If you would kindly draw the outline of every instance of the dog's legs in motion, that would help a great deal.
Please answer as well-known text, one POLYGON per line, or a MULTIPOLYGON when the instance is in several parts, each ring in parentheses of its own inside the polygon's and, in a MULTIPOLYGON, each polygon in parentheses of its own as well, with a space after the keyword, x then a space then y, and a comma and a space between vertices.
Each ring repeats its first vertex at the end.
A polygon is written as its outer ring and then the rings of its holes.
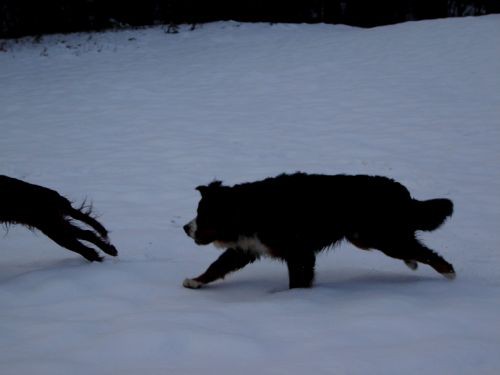
POLYGON ((423 245, 415 237, 411 237, 389 246, 381 246, 375 247, 387 255, 394 258, 401 259, 405 262, 407 266, 413 269, 417 268, 417 262, 429 265, 446 278, 451 280, 455 278, 456 276, 453 266, 437 253, 423 245))
POLYGON ((95 245, 108 255, 117 256, 117 251, 115 247, 107 241, 106 237, 102 238, 98 235, 102 233, 108 234, 102 225, 88 215, 77 210, 73 210, 79 214, 77 215, 72 212, 71 216, 85 223, 93 223, 92 227, 99 231, 99 234, 90 230, 85 230, 78 227, 62 217, 58 219, 48 221, 37 226, 41 231, 59 245, 77 253, 81 255, 89 261, 102 261, 103 258, 93 249, 81 243, 80 241, 85 241, 95 245))
POLYGON ((91 227, 104 238, 107 239, 108 235, 108 232, 101 223, 100 223, 89 214, 82 211, 82 209, 76 209, 70 206, 69 205, 68 211, 68 215, 75 219, 80 221, 86 224, 91 227))
POLYGON ((117 249, 108 241, 108 233, 104 226, 91 216, 91 206, 85 207, 85 203, 79 208, 74 208, 69 200, 55 191, 42 186, 32 184, 6 176, 0 175, 0 223, 24 225, 31 229, 38 229, 59 245, 81 255, 90 261, 102 261, 101 256, 92 248, 79 241, 84 241, 92 244, 111 256, 117 256, 117 249), (89 227, 85 229, 78 227, 83 224, 89 227))
POLYGON ((188 278, 184 280, 183 285, 184 287, 192 289, 197 289, 206 284, 225 277, 229 273, 240 269, 253 262, 257 259, 257 256, 246 251, 232 248, 228 248, 215 262, 212 263, 204 273, 197 277, 190 279, 188 278))
POLYGON ((78 228, 77 228, 66 222, 55 225, 51 224, 46 225, 42 225, 38 227, 42 232, 59 245, 63 247, 79 254, 90 261, 102 261, 102 257, 93 249, 82 244, 75 235, 75 231, 84 231, 78 228))
POLYGON ((86 241, 95 245, 108 255, 115 256, 117 255, 117 251, 115 247, 108 242, 100 238, 97 234, 90 230, 85 230, 77 227, 67 222, 67 228, 68 232, 72 234, 76 239, 86 241))
POLYGON ((289 288, 307 288, 311 287, 314 279, 315 258, 315 254, 311 252, 305 252, 296 254, 285 259, 287 264, 289 276, 289 288))
POLYGON ((416 240, 414 244, 416 251, 415 261, 427 264, 433 268, 439 273, 443 275, 447 279, 451 280, 455 279, 456 275, 454 267, 438 254, 432 250, 428 248, 416 240))

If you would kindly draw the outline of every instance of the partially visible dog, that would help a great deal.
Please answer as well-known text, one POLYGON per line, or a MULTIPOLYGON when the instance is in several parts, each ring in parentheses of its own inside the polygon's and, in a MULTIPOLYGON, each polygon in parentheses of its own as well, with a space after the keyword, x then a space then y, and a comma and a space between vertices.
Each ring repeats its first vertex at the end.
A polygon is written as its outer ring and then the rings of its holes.
POLYGON ((453 211, 453 203, 447 199, 436 199, 421 201, 412 198, 408 190, 401 184, 385 177, 360 175, 309 175, 302 172, 229 187, 217 181, 205 186, 197 187, 202 197, 198 207, 197 217, 183 227, 185 231, 198 245, 212 244, 227 250, 198 277, 186 279, 183 285, 188 288, 199 288, 247 265, 265 255, 285 261, 288 268, 290 288, 310 287, 313 281, 316 253, 345 239, 363 250, 377 249, 389 256, 404 261, 409 268, 416 270, 419 262, 428 265, 450 280, 456 276, 453 266, 436 253, 422 244, 416 237, 417 230, 430 231, 437 229, 453 211))
POLYGON ((8 224, 20 224, 32 229, 38 229, 61 246, 77 253, 90 261, 101 261, 102 257, 93 249, 80 242, 82 240, 95 245, 104 252, 112 256, 117 256, 117 249, 108 241, 108 232, 96 219, 92 217, 90 208, 73 208, 69 200, 60 195, 56 191, 6 176, 0 175, 0 223, 8 224), (75 219, 89 226, 93 230, 83 229, 75 225, 75 219))

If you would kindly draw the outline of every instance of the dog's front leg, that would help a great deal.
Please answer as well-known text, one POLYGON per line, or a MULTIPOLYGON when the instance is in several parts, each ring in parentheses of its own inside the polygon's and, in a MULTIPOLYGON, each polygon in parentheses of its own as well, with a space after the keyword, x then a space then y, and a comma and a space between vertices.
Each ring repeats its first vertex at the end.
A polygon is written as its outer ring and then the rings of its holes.
POLYGON ((225 277, 228 273, 236 271, 244 267, 248 264, 254 262, 257 258, 257 256, 247 251, 244 251, 240 249, 229 248, 214 262, 212 263, 204 273, 199 276, 192 279, 188 278, 184 280, 183 285, 185 288, 196 289, 200 288, 204 285, 214 281, 225 277))
POLYGON ((287 264, 289 275, 289 288, 307 288, 311 287, 314 279, 315 258, 315 254, 312 252, 308 252, 304 251, 304 252, 290 256, 285 259, 287 264))

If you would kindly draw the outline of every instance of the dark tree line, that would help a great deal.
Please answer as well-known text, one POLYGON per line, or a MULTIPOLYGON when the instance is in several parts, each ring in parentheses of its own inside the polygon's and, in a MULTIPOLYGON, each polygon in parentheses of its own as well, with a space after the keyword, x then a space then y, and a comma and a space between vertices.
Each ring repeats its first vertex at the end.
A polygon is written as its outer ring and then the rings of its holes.
POLYGON ((176 25, 185 23, 193 25, 206 22, 222 20, 231 20, 252 22, 325 23, 338 23, 364 27, 370 27, 414 20, 500 13, 500 0, 44 0, 0 0, 0 38, 6 38, 53 33, 62 33, 80 31, 99 30, 111 28, 160 24, 167 24, 174 32, 176 25))

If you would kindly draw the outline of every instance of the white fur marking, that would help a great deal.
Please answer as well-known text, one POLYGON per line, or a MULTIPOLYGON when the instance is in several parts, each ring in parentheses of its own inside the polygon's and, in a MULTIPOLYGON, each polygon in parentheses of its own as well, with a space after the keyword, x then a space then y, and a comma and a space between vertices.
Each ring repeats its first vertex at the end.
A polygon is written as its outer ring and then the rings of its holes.
POLYGON ((195 233, 197 228, 196 219, 193 219, 187 224, 189 228, 188 234, 189 236, 190 237, 194 239, 195 237, 195 233))
POLYGON ((441 274, 447 279, 450 280, 454 280, 456 278, 456 274, 453 272, 449 272, 451 273, 445 273, 441 274))
POLYGON ((240 236, 237 241, 231 242, 227 242, 215 241, 214 244, 215 247, 224 249, 229 248, 237 248, 254 254, 260 256, 266 256, 270 255, 270 251, 268 247, 264 244, 254 235, 253 237, 240 236))
POLYGON ((418 266, 418 263, 414 260, 406 260, 404 261, 407 266, 412 270, 417 270, 418 266))
POLYGON ((202 287, 203 285, 204 284, 200 282, 193 279, 186 278, 183 282, 183 286, 186 288, 193 289, 198 289, 202 287))

